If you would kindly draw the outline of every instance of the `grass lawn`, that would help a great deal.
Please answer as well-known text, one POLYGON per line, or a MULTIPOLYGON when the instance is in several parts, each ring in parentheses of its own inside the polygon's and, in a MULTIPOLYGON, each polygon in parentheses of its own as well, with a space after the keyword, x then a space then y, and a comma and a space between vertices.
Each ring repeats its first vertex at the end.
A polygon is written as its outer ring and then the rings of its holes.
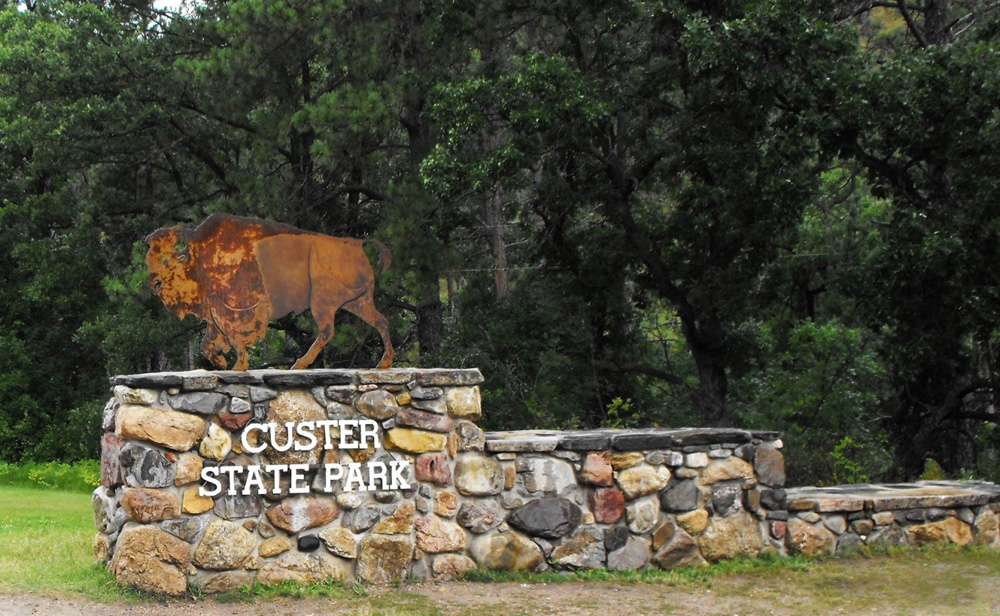
POLYGON ((109 573, 101 566, 93 563, 92 544, 95 533, 90 495, 82 492, 5 486, 0 488, 0 590, 9 591, 26 590, 80 594, 99 600, 108 600, 122 596, 123 592, 109 573))
MULTIPOLYGON (((337 613, 451 615, 491 613, 516 614, 555 613, 657 613, 760 614, 844 613, 849 614, 973 614, 1000 613, 996 582, 1000 577, 1000 553, 984 549, 940 549, 908 550, 842 560, 807 561, 799 558, 775 558, 726 562, 695 570, 612 573, 604 571, 518 575, 475 572, 469 581, 382 589, 347 588, 336 584, 307 587, 283 586, 271 589, 254 589, 238 595, 218 597, 188 607, 222 609, 229 602, 259 605, 300 599, 337 613)), ((149 601, 149 596, 120 587, 102 566, 93 563, 91 548, 94 531, 89 493, 21 487, 0 487, 0 594, 15 595, 24 591, 109 603, 149 601)))

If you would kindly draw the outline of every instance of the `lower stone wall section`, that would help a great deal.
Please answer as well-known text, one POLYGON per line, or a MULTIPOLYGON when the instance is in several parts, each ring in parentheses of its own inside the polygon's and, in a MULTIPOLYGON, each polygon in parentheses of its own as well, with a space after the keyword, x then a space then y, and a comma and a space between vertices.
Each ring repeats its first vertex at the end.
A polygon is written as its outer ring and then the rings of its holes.
POLYGON ((763 491, 784 483, 784 466, 776 433, 708 429, 615 431, 487 433, 486 442, 487 463, 505 478, 501 491, 470 489, 463 472, 466 463, 459 458, 456 479, 457 494, 465 500, 457 513, 457 523, 471 535, 468 566, 505 570, 588 569, 634 570, 649 566, 668 568, 699 565, 725 558, 757 555, 763 550, 781 550, 766 532, 766 513, 761 504, 763 491))
POLYGON ((983 482, 928 481, 909 484, 849 485, 820 488, 802 487, 779 491, 772 503, 777 506, 776 517, 770 524, 771 536, 778 539, 784 538, 788 553, 810 556, 842 555, 854 553, 866 548, 874 549, 907 545, 952 544, 963 546, 973 543, 998 548, 998 512, 1000 508, 1000 486, 983 482))

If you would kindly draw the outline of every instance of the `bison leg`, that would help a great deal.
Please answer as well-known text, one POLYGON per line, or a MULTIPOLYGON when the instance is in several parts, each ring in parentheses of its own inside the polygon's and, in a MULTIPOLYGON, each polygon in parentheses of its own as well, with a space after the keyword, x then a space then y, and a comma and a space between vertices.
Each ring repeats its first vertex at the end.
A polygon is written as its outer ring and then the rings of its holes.
POLYGON ((295 362, 291 369, 295 370, 308 368, 316 359, 318 355, 327 342, 333 337, 334 331, 333 320, 333 316, 331 313, 329 323, 317 323, 319 327, 319 332, 317 338, 310 347, 305 355, 295 362))
POLYGON ((237 347, 237 361, 233 368, 236 371, 246 371, 248 368, 250 359, 248 350, 245 347, 237 347))
POLYGON ((223 353, 231 348, 221 331, 213 324, 209 322, 201 346, 202 354, 214 365, 225 370, 228 366, 223 353))
POLYGON ((369 291, 357 298, 344 304, 342 308, 354 314, 373 327, 380 333, 384 346, 384 352, 377 368, 382 369, 390 368, 394 359, 394 350, 389 335, 388 321, 375 307, 372 297, 372 291, 369 291))

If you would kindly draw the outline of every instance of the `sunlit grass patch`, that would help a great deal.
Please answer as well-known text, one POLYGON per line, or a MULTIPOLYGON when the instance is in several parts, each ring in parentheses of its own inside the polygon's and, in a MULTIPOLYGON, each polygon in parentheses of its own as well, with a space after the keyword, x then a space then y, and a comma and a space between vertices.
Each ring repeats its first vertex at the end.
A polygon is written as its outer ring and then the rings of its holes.
POLYGON ((48 490, 20 487, 0 487, 0 555, 0 590, 21 590, 78 593, 94 599, 106 600, 139 595, 120 586, 102 565, 95 563, 92 552, 93 539, 96 532, 92 516, 90 494, 72 491, 48 490))

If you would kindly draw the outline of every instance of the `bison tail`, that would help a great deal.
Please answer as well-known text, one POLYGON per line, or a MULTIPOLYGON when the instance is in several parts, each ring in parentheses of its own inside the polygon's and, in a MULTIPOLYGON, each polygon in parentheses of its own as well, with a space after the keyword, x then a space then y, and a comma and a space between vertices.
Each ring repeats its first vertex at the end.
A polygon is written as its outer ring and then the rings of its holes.
POLYGON ((373 243, 379 248, 379 260, 381 271, 384 272, 391 266, 392 260, 392 254, 388 247, 382 242, 376 239, 365 239, 364 243, 373 243))

